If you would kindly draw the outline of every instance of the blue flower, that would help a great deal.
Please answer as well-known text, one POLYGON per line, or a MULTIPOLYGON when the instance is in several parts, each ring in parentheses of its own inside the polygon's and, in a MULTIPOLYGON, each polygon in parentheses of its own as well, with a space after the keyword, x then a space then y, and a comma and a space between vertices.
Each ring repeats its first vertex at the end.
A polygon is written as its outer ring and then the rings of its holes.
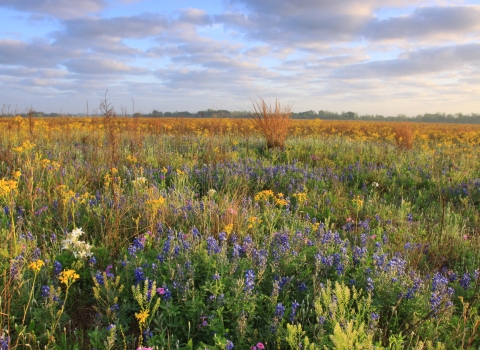
POLYGON ((244 290, 247 292, 249 292, 253 290, 254 288, 254 283, 255 275, 253 270, 247 270, 245 273, 245 285, 244 290))
POLYGON ((292 304, 291 309, 291 311, 289 319, 292 323, 295 319, 297 310, 300 305, 295 300, 292 304))
POLYGON ((278 303, 276 307, 275 312, 274 314, 275 318, 280 319, 283 317, 285 311, 285 307, 281 304, 283 303, 278 303))
POLYGON ((44 298, 48 298, 50 295, 50 287, 48 286, 42 286, 41 291, 41 296, 44 298))
POLYGON ((102 273, 98 272, 97 272, 95 276, 95 278, 98 284, 100 285, 104 285, 104 278, 102 273))
POLYGON ((134 284, 136 285, 145 280, 145 278, 143 270, 140 266, 139 268, 136 268, 134 272, 134 277, 135 279, 134 284))
POLYGON ((464 273, 463 277, 460 279, 459 283, 464 290, 468 289, 469 286, 471 282, 471 275, 468 273, 464 273))
POLYGON ((374 289, 373 281, 369 276, 366 281, 367 281, 367 283, 366 288, 368 292, 372 292, 374 289))

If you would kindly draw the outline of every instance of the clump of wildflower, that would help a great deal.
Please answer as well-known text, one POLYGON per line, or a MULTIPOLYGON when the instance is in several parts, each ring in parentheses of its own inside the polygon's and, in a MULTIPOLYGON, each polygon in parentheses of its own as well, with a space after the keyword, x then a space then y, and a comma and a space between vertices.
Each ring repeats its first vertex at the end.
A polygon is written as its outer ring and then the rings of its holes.
POLYGON ((5 197, 7 197, 12 193, 16 191, 18 186, 18 182, 14 180, 12 180, 0 179, 0 198, 5 197))
POLYGON ((448 309, 453 306, 452 300, 450 300, 454 292, 453 288, 449 287, 448 284, 449 282, 447 278, 440 273, 436 273, 432 279, 432 284, 430 302, 430 306, 432 311, 435 318, 439 312, 444 311, 448 309))
POLYGON ((37 274, 45 264, 44 263, 42 260, 36 260, 28 265, 28 269, 29 268, 34 271, 35 274, 37 274))
POLYGON ((78 279, 81 277, 76 273, 76 271, 72 269, 68 269, 70 270, 65 270, 61 272, 59 278, 60 282, 64 284, 68 287, 78 279))
POLYGON ((300 305, 295 300, 292 304, 291 309, 291 311, 289 319, 292 322, 294 322, 296 318, 296 316, 297 310, 300 305))
POLYGON ((469 286, 471 282, 471 276, 467 271, 460 280, 459 282, 462 288, 466 290, 469 286))
POLYGON ((76 228, 69 233, 67 233, 67 238, 62 241, 62 249, 69 250, 74 254, 75 258, 79 257, 84 258, 91 256, 92 254, 90 245, 84 241, 79 241, 79 237, 84 234, 81 228, 76 228))
POLYGON ((142 187, 146 185, 147 185, 147 179, 144 177, 139 177, 134 180, 132 180, 132 182, 133 186, 139 188, 137 187, 142 187))
POLYGON ((263 343, 260 342, 255 345, 251 347, 251 350, 261 350, 265 349, 265 347, 263 343))
POLYGON ((247 270, 245 273, 245 286, 244 288, 247 293, 253 290, 254 288, 254 283, 255 275, 253 270, 247 270))
POLYGON ((227 235, 228 236, 230 235, 233 229, 233 224, 229 224, 225 226, 224 231, 227 235))
POLYGON ((147 309, 135 314, 135 317, 138 321, 139 323, 144 325, 146 322, 149 315, 149 310, 147 309))

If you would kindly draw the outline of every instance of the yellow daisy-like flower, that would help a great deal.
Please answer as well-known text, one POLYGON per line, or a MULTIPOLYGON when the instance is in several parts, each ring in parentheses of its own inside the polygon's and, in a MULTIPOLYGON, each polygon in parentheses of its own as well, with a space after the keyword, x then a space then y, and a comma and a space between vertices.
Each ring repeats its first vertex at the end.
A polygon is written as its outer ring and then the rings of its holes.
POLYGON ((149 310, 147 309, 135 314, 135 316, 137 320, 138 320, 140 324, 145 324, 147 319, 149 315, 149 310))
POLYGON ((28 265, 28 268, 32 269, 35 273, 38 273, 45 264, 44 263, 42 260, 36 260, 28 265))
POLYGON ((61 272, 59 278, 60 282, 68 286, 72 284, 75 280, 80 278, 80 277, 76 272, 75 270, 71 269, 67 270, 65 270, 61 272))

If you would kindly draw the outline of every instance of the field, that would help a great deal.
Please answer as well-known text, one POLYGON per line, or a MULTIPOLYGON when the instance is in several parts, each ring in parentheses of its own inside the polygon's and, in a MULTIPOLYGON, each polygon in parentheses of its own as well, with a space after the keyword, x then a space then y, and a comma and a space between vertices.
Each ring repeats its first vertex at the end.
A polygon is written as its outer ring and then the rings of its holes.
POLYGON ((267 148, 263 137, 248 119, 135 119, 110 117, 92 118, 0 118, 0 210, 1 316, 0 349, 425 349, 480 349, 480 126, 382 122, 332 122, 316 120, 292 121, 284 148, 267 148))

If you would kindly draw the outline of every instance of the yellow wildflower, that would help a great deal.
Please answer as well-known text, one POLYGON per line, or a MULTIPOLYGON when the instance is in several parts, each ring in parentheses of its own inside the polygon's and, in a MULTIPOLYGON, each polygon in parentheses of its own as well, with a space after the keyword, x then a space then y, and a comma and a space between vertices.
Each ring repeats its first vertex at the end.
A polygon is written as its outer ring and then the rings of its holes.
POLYGON ((154 210, 155 210, 162 206, 165 202, 165 198, 161 196, 157 199, 153 199, 146 202, 147 205, 151 205, 154 210))
POLYGON ((135 156, 129 155, 126 158, 126 160, 132 164, 136 164, 138 160, 137 159, 135 156))
POLYGON ((224 230, 228 237, 229 234, 230 235, 233 229, 234 224, 233 226, 233 224, 229 224, 225 226, 224 230))
POLYGON ((0 198, 3 197, 7 197, 10 193, 15 191, 16 190, 18 186, 18 182, 14 180, 12 180, 0 179, 0 198))
POLYGON ((147 319, 149 315, 149 310, 147 309, 135 314, 135 316, 137 320, 138 320, 140 324, 145 324, 147 319))
POLYGON ((67 270, 65 270, 61 272, 59 278, 60 282, 68 286, 72 284, 75 280, 80 278, 80 277, 76 272, 75 270, 71 269, 67 270))
POLYGON ((45 264, 44 263, 42 260, 36 260, 28 265, 28 267, 36 273, 38 273, 45 264))

